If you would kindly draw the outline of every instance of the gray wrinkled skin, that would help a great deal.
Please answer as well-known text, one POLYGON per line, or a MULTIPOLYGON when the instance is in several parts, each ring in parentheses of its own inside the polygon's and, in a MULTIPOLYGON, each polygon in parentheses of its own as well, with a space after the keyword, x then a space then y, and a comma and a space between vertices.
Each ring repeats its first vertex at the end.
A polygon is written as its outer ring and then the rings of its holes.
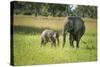
POLYGON ((51 42, 51 46, 55 46, 56 48, 56 40, 59 46, 59 34, 58 33, 53 31, 53 30, 46 29, 42 32, 41 37, 41 46, 43 46, 47 44, 45 43, 51 42))
POLYGON ((69 34, 69 38, 71 48, 72 47, 74 47, 73 42, 74 41, 76 41, 76 47, 79 48, 79 43, 81 38, 85 32, 85 27, 84 22, 80 17, 72 16, 70 18, 69 16, 67 20, 65 20, 65 22, 63 32, 63 48, 65 46, 66 38, 66 34, 68 31, 69 34))

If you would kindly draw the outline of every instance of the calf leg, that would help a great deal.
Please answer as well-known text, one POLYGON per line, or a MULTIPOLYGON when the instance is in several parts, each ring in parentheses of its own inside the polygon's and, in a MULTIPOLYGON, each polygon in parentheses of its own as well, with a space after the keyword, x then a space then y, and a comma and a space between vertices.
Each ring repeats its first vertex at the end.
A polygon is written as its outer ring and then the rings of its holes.
POLYGON ((56 40, 52 37, 51 36, 51 40, 52 44, 51 42, 51 47, 54 46, 56 47, 56 40))
POLYGON ((56 42, 54 40, 53 45, 55 48, 56 46, 56 42))
POLYGON ((41 48, 44 43, 44 41, 42 37, 41 39, 41 46, 40 46, 41 48))
POLYGON ((51 42, 53 42, 53 46, 56 47, 56 40, 55 39, 51 42))
POLYGON ((46 45, 47 41, 45 38, 42 38, 41 41, 41 47, 46 45))
POLYGON ((59 38, 57 38, 57 43, 59 47, 59 38))

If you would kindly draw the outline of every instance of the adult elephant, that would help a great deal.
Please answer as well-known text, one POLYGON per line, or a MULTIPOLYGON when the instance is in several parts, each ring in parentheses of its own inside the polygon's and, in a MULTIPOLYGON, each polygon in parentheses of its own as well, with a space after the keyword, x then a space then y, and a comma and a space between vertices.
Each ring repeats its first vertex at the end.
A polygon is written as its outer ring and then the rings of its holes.
POLYGON ((84 22, 80 17, 76 16, 72 16, 68 17, 65 21, 63 32, 63 48, 65 46, 66 38, 66 34, 68 31, 69 35, 69 39, 71 48, 72 47, 74 47, 73 42, 74 41, 76 41, 76 47, 79 48, 79 43, 81 38, 85 32, 85 26, 84 22))

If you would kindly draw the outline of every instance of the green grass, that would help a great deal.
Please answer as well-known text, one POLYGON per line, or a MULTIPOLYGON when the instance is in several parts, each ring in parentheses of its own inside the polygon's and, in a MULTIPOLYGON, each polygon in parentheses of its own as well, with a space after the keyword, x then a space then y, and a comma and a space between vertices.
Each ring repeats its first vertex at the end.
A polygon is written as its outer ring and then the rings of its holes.
MULTIPOLYGON (((19 16, 15 16, 14 19, 14 35, 13 33, 14 39, 13 37, 14 45, 13 43, 14 47, 14 64, 17 65, 28 65, 41 64, 64 63, 75 62, 92 61, 96 61, 97 59, 97 42, 96 38, 97 40, 96 26, 96 22, 95 18, 93 21, 95 22, 88 22, 93 20, 87 19, 85 20, 87 21, 89 21, 85 23, 86 27, 86 31, 84 36, 82 38, 80 42, 80 47, 79 49, 75 48, 70 48, 69 41, 68 33, 66 39, 66 43, 65 48, 62 48, 62 35, 60 35, 60 45, 56 47, 51 47, 51 43, 49 43, 45 46, 44 47, 40 47, 40 35, 42 31, 46 28, 54 29, 55 30, 59 32, 60 34, 63 28, 63 22, 64 18, 63 17, 61 18, 57 18, 59 17, 53 18, 51 17, 47 19, 48 18, 44 19, 43 17, 37 17, 37 19, 34 17, 19 16), (59 19, 61 20, 58 20, 59 19), (45 25, 46 24, 48 25, 45 25)), ((74 46, 77 46, 75 45, 76 43, 74 42, 74 46)))

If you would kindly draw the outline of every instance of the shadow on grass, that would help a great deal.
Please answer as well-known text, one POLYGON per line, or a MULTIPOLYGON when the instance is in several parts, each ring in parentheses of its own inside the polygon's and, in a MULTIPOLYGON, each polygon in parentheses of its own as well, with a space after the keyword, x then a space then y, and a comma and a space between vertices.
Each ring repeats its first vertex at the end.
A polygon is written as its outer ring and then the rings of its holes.
POLYGON ((38 34, 42 33, 42 31, 46 29, 51 29, 49 28, 43 28, 35 27, 23 26, 13 26, 13 33, 24 34, 38 34))

